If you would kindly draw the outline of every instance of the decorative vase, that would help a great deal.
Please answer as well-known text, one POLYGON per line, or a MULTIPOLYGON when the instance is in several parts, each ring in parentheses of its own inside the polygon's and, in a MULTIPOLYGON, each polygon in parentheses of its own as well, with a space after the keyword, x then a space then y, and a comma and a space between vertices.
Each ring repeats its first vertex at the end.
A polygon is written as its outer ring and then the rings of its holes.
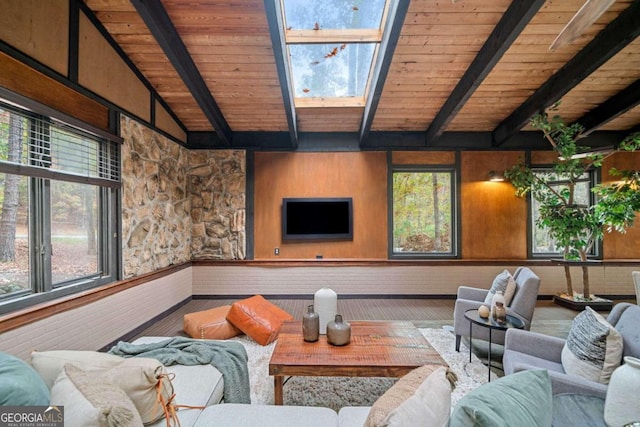
POLYGON ((495 319, 494 311, 497 303, 501 302, 504 308, 505 303, 505 299, 502 291, 496 291, 496 292, 493 296, 491 302, 491 310, 490 314, 491 318, 495 319))
POLYGON ((319 316, 319 334, 326 334, 327 323, 333 320, 337 313, 337 294, 331 288, 324 287, 317 291, 314 296, 314 303, 315 309, 319 316))
POLYGON ((636 421, 640 421, 640 405, 638 405, 638 397, 640 394, 640 359, 630 356, 626 356, 622 365, 616 369, 611 376, 606 396, 605 404, 604 419, 608 426, 622 426, 636 421))
POLYGON ((314 312, 314 305, 308 305, 307 311, 303 316, 303 322, 302 326, 303 334, 304 341, 311 342, 316 342, 319 338, 319 317, 318 313, 314 312))
POLYGON ((498 301, 495 306, 493 314, 493 318, 495 322, 502 325, 506 323, 506 308, 505 310, 504 305, 502 302, 498 301))
POLYGON ((342 316, 338 314, 335 315, 335 320, 328 322, 327 327, 327 343, 337 346, 342 346, 348 344, 350 340, 351 332, 351 327, 349 323, 343 320, 342 316))

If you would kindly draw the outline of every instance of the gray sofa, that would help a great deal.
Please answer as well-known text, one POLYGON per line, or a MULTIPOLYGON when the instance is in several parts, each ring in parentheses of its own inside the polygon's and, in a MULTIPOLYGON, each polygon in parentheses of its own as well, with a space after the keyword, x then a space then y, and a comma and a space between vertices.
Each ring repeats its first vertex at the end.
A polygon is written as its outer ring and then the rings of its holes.
MULTIPOLYGON (((553 394, 571 393, 584 394, 605 398, 607 389, 607 385, 566 374, 562 366, 561 355, 565 340, 559 338, 528 331, 509 329, 506 335, 503 363, 505 375, 528 369, 543 368, 549 371, 552 382, 553 394)), ((619 303, 614 306, 607 319, 623 337, 623 356, 640 357, 640 306, 628 303, 619 303)))
MULTIPOLYGON (((524 321, 524 329, 529 331, 534 311, 541 279, 530 269, 526 267, 518 267, 513 275, 516 285, 516 290, 510 304, 506 309, 507 314, 514 316, 524 321)), ((469 322, 464 316, 465 311, 479 308, 483 303, 490 289, 483 289, 466 286, 459 286, 454 309, 454 332, 456 336, 456 351, 459 351, 461 337, 469 335, 469 322)), ((488 341, 489 337, 489 328, 477 327, 473 331, 473 338, 488 341)), ((492 343, 504 344, 505 331, 495 330, 492 333, 492 343)))

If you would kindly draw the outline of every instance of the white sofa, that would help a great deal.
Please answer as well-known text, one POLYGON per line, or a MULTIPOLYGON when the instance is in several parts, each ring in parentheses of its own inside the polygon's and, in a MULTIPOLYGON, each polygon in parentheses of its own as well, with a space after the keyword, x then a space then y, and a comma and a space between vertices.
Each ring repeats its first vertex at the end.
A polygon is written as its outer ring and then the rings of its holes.
MULTIPOLYGON (((179 409, 177 412, 181 427, 207 427, 211 426, 248 427, 260 426, 269 427, 280 427, 297 425, 300 420, 305 420, 305 426, 314 427, 323 427, 338 426, 338 416, 335 411, 327 408, 221 403, 223 396, 224 381, 221 372, 211 365, 188 366, 174 365, 166 367, 167 372, 176 374, 172 382, 178 405, 205 406, 205 409, 179 409)), ((167 339, 166 337, 143 337, 131 342, 135 344, 145 344, 167 339)), ((166 421, 162 419, 151 425, 155 427, 166 426, 166 421)), ((359 425, 364 423, 364 418, 359 425)))
MULTIPOLYGON (((181 427, 235 426, 257 426, 274 427, 303 425, 313 427, 363 425, 369 408, 356 408, 352 411, 346 409, 339 415, 332 409, 319 407, 285 406, 220 403, 223 399, 223 377, 219 370, 209 364, 188 366, 180 365, 165 366, 164 371, 175 375, 172 380, 175 403, 192 407, 178 407, 177 414, 181 427), (356 413, 364 415, 361 419, 354 418, 356 413)), ((72 413, 91 411, 94 415, 100 408, 87 409, 86 399, 68 395, 69 399, 62 402, 53 402, 56 386, 58 391, 56 398, 60 398, 60 380, 61 370, 68 362, 87 372, 98 369, 102 372, 117 372, 118 356, 102 355, 98 358, 92 352, 74 351, 51 351, 32 353, 31 364, 5 353, 0 353, 0 405, 24 406, 53 404, 65 406, 65 425, 87 427, 79 419, 86 420, 91 418, 66 417, 72 413)), ((143 344, 165 339, 167 337, 146 337, 133 342, 137 344, 143 344)), ((166 427, 166 420, 162 417, 148 426, 166 427)), ((130 373, 139 372, 128 367, 130 373)))
MULTIPOLYGON (((286 427, 299 425, 303 419, 305 427, 362 426, 368 414, 370 407, 355 407, 343 408, 338 415, 333 409, 318 407, 261 405, 222 403, 224 382, 220 371, 210 365, 186 366, 174 365, 166 367, 167 372, 175 374, 173 382, 177 405, 206 406, 206 409, 179 409, 177 413, 182 427, 207 427, 215 425, 217 427, 286 427)), ((135 344, 146 344, 168 339, 165 337, 143 337, 131 342, 135 344)), ((151 426, 155 427, 167 426, 163 418, 151 426)))

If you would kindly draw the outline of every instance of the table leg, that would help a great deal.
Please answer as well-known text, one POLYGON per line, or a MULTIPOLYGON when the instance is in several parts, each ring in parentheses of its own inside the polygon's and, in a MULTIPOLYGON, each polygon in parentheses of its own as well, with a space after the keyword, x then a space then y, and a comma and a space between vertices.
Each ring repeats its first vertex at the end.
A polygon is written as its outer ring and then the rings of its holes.
POLYGON ((283 405, 283 376, 276 375, 275 377, 274 375, 274 401, 275 405, 283 405))
POLYGON ((489 328, 489 335, 488 354, 488 382, 490 382, 491 366, 491 355, 492 335, 492 328, 489 328))
POLYGON ((470 325, 469 342, 469 363, 471 363, 472 359, 472 323, 470 320, 469 325, 470 325))

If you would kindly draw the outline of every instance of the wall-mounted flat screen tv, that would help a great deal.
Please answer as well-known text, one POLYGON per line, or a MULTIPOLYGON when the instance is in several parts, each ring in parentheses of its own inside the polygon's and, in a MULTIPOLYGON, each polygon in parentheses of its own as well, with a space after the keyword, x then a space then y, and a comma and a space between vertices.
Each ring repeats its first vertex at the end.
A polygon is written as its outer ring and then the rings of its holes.
POLYGON ((284 198, 282 204, 282 240, 353 240, 353 217, 352 198, 284 198))

